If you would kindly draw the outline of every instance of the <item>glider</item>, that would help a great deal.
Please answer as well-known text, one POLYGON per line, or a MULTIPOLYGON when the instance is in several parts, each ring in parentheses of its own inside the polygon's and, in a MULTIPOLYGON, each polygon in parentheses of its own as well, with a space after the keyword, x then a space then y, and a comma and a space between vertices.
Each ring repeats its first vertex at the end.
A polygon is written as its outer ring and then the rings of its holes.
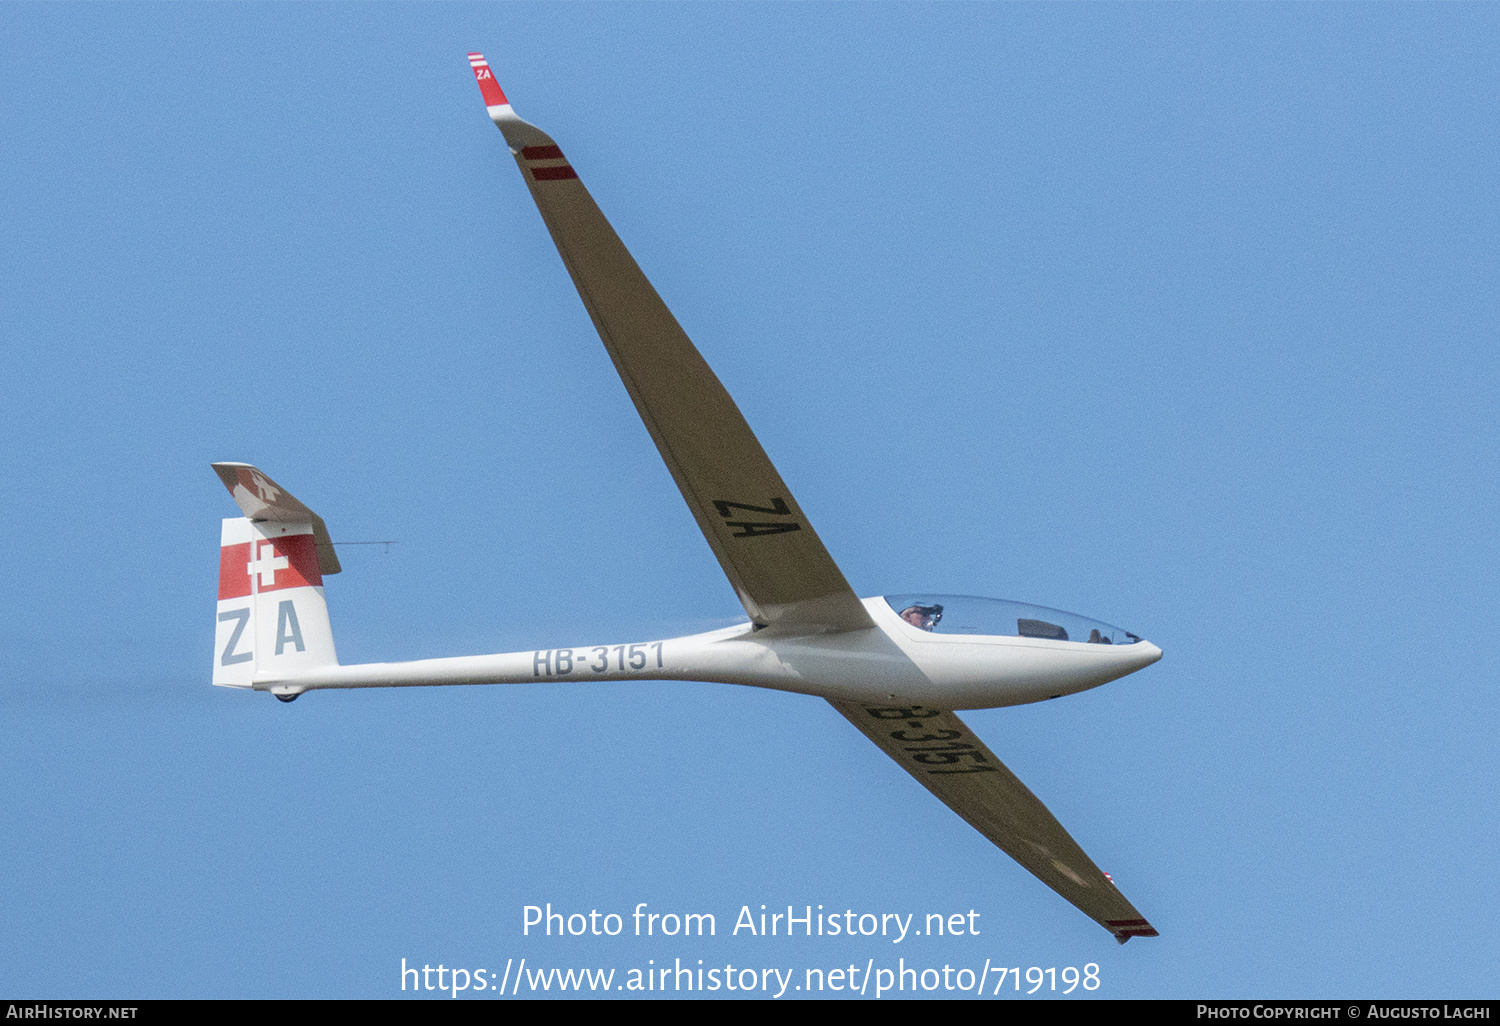
POLYGON ((858 598, 728 394, 630 255, 554 139, 516 115, 481 54, 468 55, 489 114, 501 132, 611 359, 691 512, 749 616, 748 623, 698 635, 644 642, 390 663, 339 665, 323 593, 323 577, 341 569, 323 520, 258 468, 237 462, 212 465, 245 516, 223 520, 214 684, 270 692, 285 702, 317 689, 581 680, 691 680, 756 686, 822 697, 920 783, 1011 857, 1123 942, 1158 933, 1085 853, 1043 804, 956 715, 955 710, 1024 704, 1091 689, 1155 663, 1162 651, 1146 640, 1108 624, 1052 609, 991 599, 923 594, 858 598))

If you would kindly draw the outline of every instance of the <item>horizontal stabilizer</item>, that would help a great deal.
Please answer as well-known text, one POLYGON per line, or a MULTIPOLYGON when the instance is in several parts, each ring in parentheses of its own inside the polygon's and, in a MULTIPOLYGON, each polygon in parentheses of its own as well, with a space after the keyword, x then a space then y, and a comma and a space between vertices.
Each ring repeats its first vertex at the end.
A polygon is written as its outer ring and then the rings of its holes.
POLYGON ((342 571, 324 520, 255 467, 246 463, 220 462, 211 465, 246 517, 253 521, 264 522, 312 524, 319 569, 322 575, 336 574, 342 571))

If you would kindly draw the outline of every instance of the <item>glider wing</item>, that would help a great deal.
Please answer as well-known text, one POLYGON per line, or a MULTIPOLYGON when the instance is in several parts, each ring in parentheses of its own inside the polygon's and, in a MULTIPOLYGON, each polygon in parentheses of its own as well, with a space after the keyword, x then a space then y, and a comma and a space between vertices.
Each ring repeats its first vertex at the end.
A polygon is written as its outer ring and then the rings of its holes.
POLYGON ((468 55, 490 116, 503 133, 578 292, 634 404, 705 537, 753 621, 790 632, 838 631, 873 627, 872 621, 755 437, 738 408, 629 253, 552 137, 517 117, 481 54, 468 55))
POLYGON ((858 703, 830 700, 832 705, 919 782, 984 835, 1055 891, 1114 934, 1120 944, 1135 936, 1158 936, 1156 931, 1091 860, 1044 805, 953 712, 916 705, 870 706, 858 703))

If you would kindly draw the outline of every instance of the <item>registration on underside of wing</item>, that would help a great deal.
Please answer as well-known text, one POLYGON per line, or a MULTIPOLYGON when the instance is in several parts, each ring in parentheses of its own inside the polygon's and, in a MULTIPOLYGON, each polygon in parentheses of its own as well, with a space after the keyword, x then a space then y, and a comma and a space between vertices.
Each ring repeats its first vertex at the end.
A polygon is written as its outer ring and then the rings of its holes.
POLYGON ((491 117, 504 134, 559 253, 628 392, 686 502, 752 620, 788 630, 833 631, 872 627, 872 621, 809 523, 733 401, 629 253, 554 140, 516 116, 480 54, 469 55, 491 117))
POLYGON ((1122 944, 1132 937, 1159 935, 1091 860, 1038 798, 1013 774, 953 712, 917 705, 880 706, 830 700, 833 706, 930 791, 1034 875, 1116 936, 1122 944))

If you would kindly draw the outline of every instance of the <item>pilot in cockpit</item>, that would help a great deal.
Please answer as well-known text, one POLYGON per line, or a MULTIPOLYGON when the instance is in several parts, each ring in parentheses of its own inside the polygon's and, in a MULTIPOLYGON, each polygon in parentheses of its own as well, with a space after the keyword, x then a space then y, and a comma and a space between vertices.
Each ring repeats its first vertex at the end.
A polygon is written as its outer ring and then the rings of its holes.
POLYGON ((942 618, 943 614, 943 606, 939 604, 932 605, 912 605, 901 611, 900 617, 910 624, 925 631, 931 632, 942 618))

